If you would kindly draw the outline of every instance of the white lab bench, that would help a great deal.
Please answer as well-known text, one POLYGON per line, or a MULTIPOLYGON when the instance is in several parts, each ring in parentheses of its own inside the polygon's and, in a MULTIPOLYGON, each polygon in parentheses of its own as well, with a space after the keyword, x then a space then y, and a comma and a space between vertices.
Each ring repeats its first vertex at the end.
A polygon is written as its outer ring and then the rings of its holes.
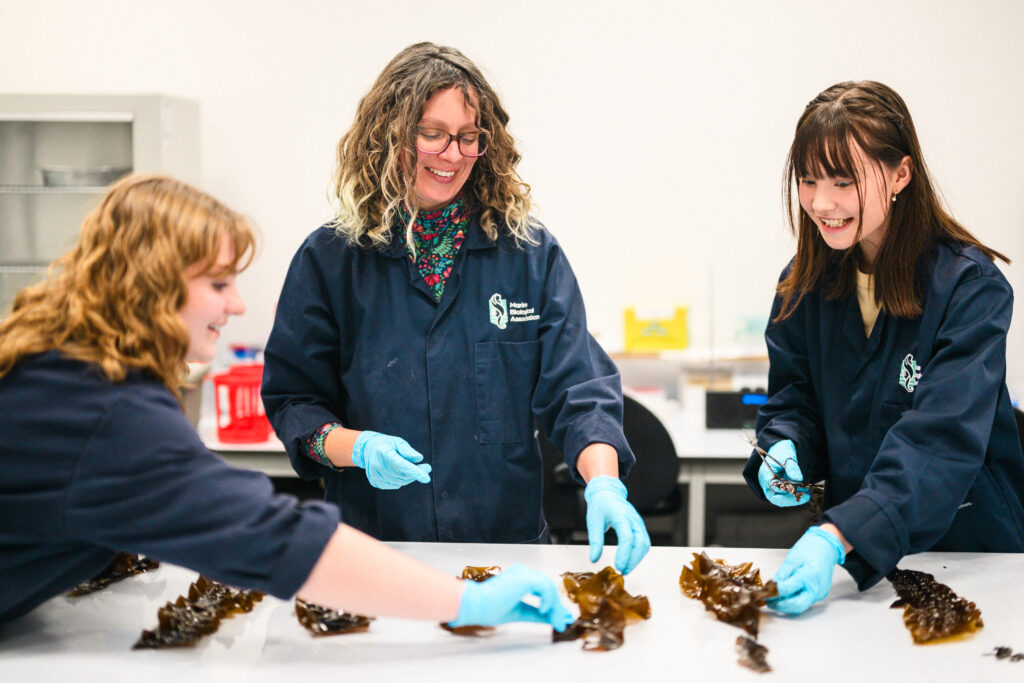
MULTIPOLYGON (((627 590, 650 597, 652 619, 626 628, 624 647, 611 652, 584 652, 579 642, 551 644, 549 628, 534 624, 507 624, 487 638, 458 638, 427 622, 379 618, 363 633, 313 639, 296 621, 291 602, 267 597, 251 613, 225 619, 218 632, 203 639, 196 647, 173 650, 130 650, 142 630, 155 628, 157 608, 185 592, 196 573, 169 565, 81 598, 56 597, 25 616, 0 627, 0 681, 137 681, 148 683, 202 681, 397 681, 424 683, 435 681, 610 681, 671 680, 758 681, 758 675, 736 664, 734 643, 741 630, 716 621, 701 604, 682 595, 677 581, 682 567, 692 560, 691 548, 655 547, 627 579, 627 590)), ((783 617, 766 610, 759 634, 774 672, 762 681, 991 681, 1024 679, 1024 665, 983 655, 1001 645, 1024 651, 1024 587, 1024 554, 926 553, 904 558, 901 568, 927 571, 980 608, 985 628, 963 640, 926 646, 914 645, 899 610, 889 608, 896 595, 886 580, 861 594, 845 571, 837 568, 830 598, 798 618, 783 617)), ((556 579, 561 572, 592 570, 604 565, 589 565, 586 546, 394 543, 390 545, 446 572, 457 575, 464 565, 527 563, 556 579)), ((784 556, 784 550, 715 548, 711 554, 732 563, 753 561, 767 577, 773 574, 784 556)))
MULTIPOLYGON (((742 469, 751 451, 740 429, 706 429, 705 421, 703 389, 694 388, 685 393, 683 405, 676 401, 655 401, 635 392, 630 394, 646 404, 664 423, 671 436, 680 460, 679 482, 687 485, 687 544, 696 547, 704 546, 706 532, 707 484, 743 484, 742 469)), ((208 447, 235 466, 260 471, 272 477, 297 477, 281 443, 272 433, 266 442, 246 444, 229 444, 218 441, 214 414, 206 412, 199 424, 200 435, 208 447)))

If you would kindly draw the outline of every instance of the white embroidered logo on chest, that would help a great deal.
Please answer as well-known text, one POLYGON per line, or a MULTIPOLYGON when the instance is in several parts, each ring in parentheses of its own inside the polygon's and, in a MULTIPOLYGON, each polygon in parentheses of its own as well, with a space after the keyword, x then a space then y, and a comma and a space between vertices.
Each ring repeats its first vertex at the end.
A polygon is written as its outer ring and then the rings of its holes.
POLYGON ((920 367, 916 362, 912 354, 908 354, 903 360, 901 366, 899 381, 900 386, 910 393, 914 391, 922 376, 922 372, 920 367))

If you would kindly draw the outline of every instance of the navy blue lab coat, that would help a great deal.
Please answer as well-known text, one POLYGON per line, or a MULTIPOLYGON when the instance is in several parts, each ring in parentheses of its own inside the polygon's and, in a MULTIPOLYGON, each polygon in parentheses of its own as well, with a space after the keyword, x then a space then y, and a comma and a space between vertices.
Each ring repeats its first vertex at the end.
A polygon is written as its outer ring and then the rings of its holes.
MULTIPOLYGON (((880 313, 869 338, 865 334, 856 295, 829 302, 820 290, 805 296, 791 317, 780 323, 769 323, 766 336, 770 360, 769 398, 758 414, 758 443, 765 449, 784 438, 794 441, 805 481, 826 481, 824 521, 834 523, 854 548, 844 564, 863 590, 877 582, 907 554, 930 550, 1024 552, 1024 460, 1006 385, 1006 336, 1012 312, 1012 289, 995 264, 976 248, 940 242, 924 253, 919 267, 924 299, 922 316, 908 321, 880 313)), ((743 470, 750 487, 764 497, 756 478, 761 459, 754 453, 743 470)), ((780 301, 776 297, 771 319, 779 313, 780 301)))
POLYGON ((230 585, 260 590, 289 599, 305 581, 339 523, 338 508, 319 502, 297 505, 292 497, 275 495, 266 475, 233 468, 206 449, 170 391, 152 376, 132 370, 123 382, 109 382, 96 365, 70 359, 52 351, 25 358, 0 379, 0 578, 0 622, 11 619, 102 571, 120 551, 137 553, 190 568, 230 585))
POLYGON ((535 232, 540 244, 517 247, 507 235, 491 243, 473 217, 440 301, 436 302, 404 251, 400 229, 386 249, 352 247, 325 225, 311 234, 293 257, 266 350, 262 394, 267 414, 300 477, 325 479, 326 499, 340 505, 344 521, 382 540, 470 542, 537 542, 548 538, 542 507, 542 463, 535 433, 535 421, 564 453, 575 477, 578 453, 590 443, 605 442, 617 449, 621 476, 625 476, 635 460, 622 432, 622 392, 617 368, 587 331, 582 296, 566 257, 555 239, 542 227, 535 232), (327 469, 306 456, 304 441, 320 426, 334 420, 351 429, 375 431, 405 438, 433 467, 430 484, 413 483, 392 491, 372 488, 362 468, 327 469))

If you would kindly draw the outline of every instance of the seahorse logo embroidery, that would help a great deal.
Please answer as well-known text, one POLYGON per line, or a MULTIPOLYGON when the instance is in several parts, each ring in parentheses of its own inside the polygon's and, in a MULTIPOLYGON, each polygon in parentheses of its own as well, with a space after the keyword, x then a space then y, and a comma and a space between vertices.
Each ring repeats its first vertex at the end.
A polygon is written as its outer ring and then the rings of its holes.
POLYGON ((502 330, 506 329, 508 321, 508 312, 507 303, 500 293, 494 293, 489 300, 489 318, 491 323, 502 330))
POLYGON ((908 354, 903 360, 901 366, 899 381, 900 386, 910 393, 914 391, 922 376, 922 372, 920 367, 916 362, 912 354, 908 354))

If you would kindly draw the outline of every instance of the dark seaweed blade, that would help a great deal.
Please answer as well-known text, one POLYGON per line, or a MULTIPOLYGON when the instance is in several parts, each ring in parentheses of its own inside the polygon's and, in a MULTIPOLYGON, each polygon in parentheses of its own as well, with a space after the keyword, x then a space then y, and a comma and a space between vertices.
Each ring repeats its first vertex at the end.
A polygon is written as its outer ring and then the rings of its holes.
POLYGON ((300 624, 315 636, 337 635, 341 634, 366 631, 372 618, 362 615, 358 615, 332 609, 296 598, 295 603, 295 610, 297 618, 300 624))
POLYGON ((974 603, 960 597, 949 587, 936 581, 933 575, 920 571, 894 569, 887 577, 897 592, 899 598, 892 607, 902 606, 904 622, 911 634, 915 643, 919 644, 950 636, 973 632, 983 627, 981 613, 974 603))
POLYGON ((188 588, 188 597, 179 596, 174 603, 168 603, 158 611, 158 627, 152 631, 144 630, 132 649, 146 649, 188 646, 193 645, 204 636, 215 632, 219 627, 221 619, 242 612, 249 612, 263 596, 262 592, 237 589, 201 576, 188 588))
POLYGON ((159 561, 139 555, 124 553, 118 553, 108 566, 99 574, 79 584, 66 594, 71 597, 77 597, 99 591, 114 583, 135 575, 140 574, 159 567, 159 561))

